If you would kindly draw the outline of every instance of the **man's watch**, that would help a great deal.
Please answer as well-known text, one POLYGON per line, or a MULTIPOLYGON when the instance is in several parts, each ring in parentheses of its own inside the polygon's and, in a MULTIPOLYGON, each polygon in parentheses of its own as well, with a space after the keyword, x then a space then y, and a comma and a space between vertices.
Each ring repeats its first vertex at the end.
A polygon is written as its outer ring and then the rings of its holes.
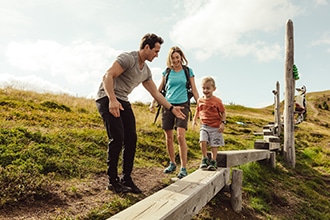
POLYGON ((226 124, 226 121, 222 121, 223 124, 226 124))

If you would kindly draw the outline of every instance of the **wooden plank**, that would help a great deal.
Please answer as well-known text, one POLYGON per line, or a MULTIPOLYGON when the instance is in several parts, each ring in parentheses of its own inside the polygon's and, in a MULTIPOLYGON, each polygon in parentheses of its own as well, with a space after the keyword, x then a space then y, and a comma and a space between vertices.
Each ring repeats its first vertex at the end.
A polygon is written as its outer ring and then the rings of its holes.
POLYGON ((269 150, 257 149, 250 149, 248 150, 243 150, 223 151, 218 151, 217 156, 217 163, 218 167, 230 167, 239 165, 254 161, 264 160, 269 158, 270 152, 269 150))
POLYGON ((229 180, 230 170, 218 168, 216 171, 211 171, 197 170, 194 172, 163 189, 122 211, 107 220, 123 219, 127 220, 146 219, 164 219, 168 220, 179 219, 190 219, 202 209, 224 186, 229 184, 229 180))
POLYGON ((273 126, 274 128, 274 125, 266 125, 262 127, 264 128, 262 129, 267 129, 271 130, 273 126))
POLYGON ((254 143, 254 148, 257 149, 263 149, 273 151, 271 150, 276 150, 280 149, 280 143, 276 142, 269 142, 266 140, 261 139, 257 139, 254 143))
POLYGON ((271 142, 280 143, 280 138, 276 136, 270 135, 265 135, 264 138, 264 140, 268 141, 266 142, 271 142))
POLYGON ((261 139, 257 139, 254 143, 254 148, 257 149, 265 149, 269 150, 269 142, 268 142, 265 140, 261 139))
POLYGON ((269 145, 269 149, 270 151, 277 150, 281 149, 281 147, 280 143, 270 142, 269 145))
POLYGON ((275 136, 264 136, 264 140, 268 142, 269 142, 268 149, 269 150, 279 150, 281 147, 280 143, 281 141, 279 137, 275 136))
POLYGON ((271 150, 277 150, 281 148, 281 144, 276 142, 269 142, 265 140, 257 139, 254 143, 254 149, 258 149, 271 150))
POLYGON ((272 130, 268 129, 263 129, 263 134, 267 136, 268 135, 274 135, 274 132, 272 130))

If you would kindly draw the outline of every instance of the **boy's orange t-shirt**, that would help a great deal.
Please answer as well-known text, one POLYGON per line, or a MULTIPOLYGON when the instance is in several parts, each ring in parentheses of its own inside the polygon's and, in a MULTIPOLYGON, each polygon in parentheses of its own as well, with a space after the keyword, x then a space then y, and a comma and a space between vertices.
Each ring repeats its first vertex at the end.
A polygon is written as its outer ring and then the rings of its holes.
POLYGON ((225 108, 223 104, 221 99, 215 96, 214 96, 209 99, 204 99, 206 98, 202 97, 198 100, 198 105, 197 107, 199 112, 199 116, 202 124, 209 125, 207 126, 214 127, 219 127, 222 120, 222 118, 220 114, 221 113, 225 112, 225 108))

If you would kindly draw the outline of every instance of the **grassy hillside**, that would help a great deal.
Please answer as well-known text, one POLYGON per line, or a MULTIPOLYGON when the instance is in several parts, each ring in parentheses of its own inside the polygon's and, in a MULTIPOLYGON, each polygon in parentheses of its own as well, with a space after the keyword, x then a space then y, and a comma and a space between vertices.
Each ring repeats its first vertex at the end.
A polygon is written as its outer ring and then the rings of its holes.
MULTIPOLYGON (((45 203, 54 197, 58 198, 57 203, 68 204, 67 200, 61 194, 71 195, 70 199, 83 200, 87 193, 81 193, 77 186, 100 177, 105 178, 107 138, 101 119, 92 100, 64 95, 40 94, 8 88, 0 90, 0 217, 6 217, 20 206, 33 206, 39 202, 45 203)), ((195 219, 213 219, 217 217, 221 219, 241 219, 245 218, 262 219, 330 219, 330 127, 330 91, 307 93, 308 109, 307 119, 295 128, 296 158, 296 168, 292 169, 284 163, 280 151, 277 156, 277 169, 275 170, 257 163, 250 163, 237 167, 244 171, 243 188, 243 210, 241 214, 232 213, 226 204, 226 193, 219 193, 200 213, 195 219)), ((135 167, 145 171, 142 176, 159 172, 166 166, 168 160, 159 118, 156 125, 152 124, 154 117, 148 110, 148 106, 141 103, 135 103, 133 107, 136 115, 138 134, 138 146, 135 167)), ((255 139, 263 138, 253 133, 262 131, 262 127, 274 119, 272 106, 259 109, 249 108, 237 105, 228 105, 227 110, 227 124, 225 132, 226 145, 222 150, 245 149, 253 148, 255 139)), ((103 201, 102 206, 97 205, 78 214, 72 208, 63 206, 55 215, 47 214, 50 219, 75 219, 78 215, 80 219, 104 219, 142 199, 147 195, 121 197, 111 194, 108 200, 103 201)), ((198 166, 200 155, 198 140, 198 132, 190 129, 187 133, 189 168, 189 172, 193 172, 198 166)), ((167 176, 161 180, 160 188, 166 186, 171 179, 167 176)), ((95 196, 103 192, 103 187, 95 196)), ((50 209, 43 212, 52 212, 50 209)))

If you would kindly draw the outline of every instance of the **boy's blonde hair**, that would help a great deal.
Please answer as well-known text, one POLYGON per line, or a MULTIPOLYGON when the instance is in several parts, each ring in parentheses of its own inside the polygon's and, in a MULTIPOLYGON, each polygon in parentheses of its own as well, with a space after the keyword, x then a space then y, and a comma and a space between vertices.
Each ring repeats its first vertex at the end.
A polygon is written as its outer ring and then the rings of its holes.
POLYGON ((215 81, 212 77, 208 76, 206 78, 205 76, 202 80, 202 85, 203 85, 208 82, 212 82, 210 83, 214 86, 212 87, 216 87, 215 82, 215 81))

